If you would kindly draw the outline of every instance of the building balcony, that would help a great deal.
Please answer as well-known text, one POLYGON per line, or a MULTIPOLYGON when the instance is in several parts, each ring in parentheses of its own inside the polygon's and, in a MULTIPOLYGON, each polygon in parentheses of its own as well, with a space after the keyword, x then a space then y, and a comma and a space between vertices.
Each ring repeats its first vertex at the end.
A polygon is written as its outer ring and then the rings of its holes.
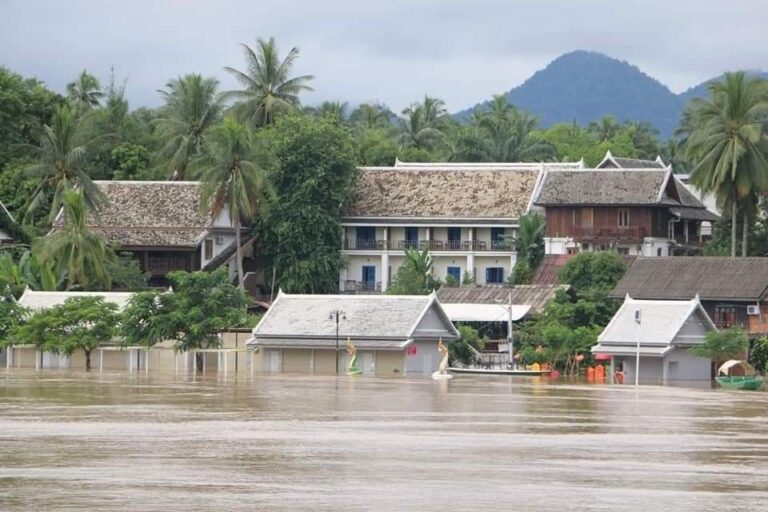
POLYGON ((607 242, 611 241, 626 242, 641 242, 647 235, 645 228, 640 226, 616 227, 580 227, 576 226, 572 228, 572 237, 577 240, 595 242, 607 242))
POLYGON ((421 250, 428 249, 432 251, 467 252, 498 251, 514 251, 511 241, 490 241, 476 240, 472 241, 468 240, 459 241, 453 240, 423 240, 419 241, 405 240, 350 240, 346 239, 343 245, 343 250, 376 251, 403 251, 407 249, 417 249, 421 250))
POLYGON ((343 282, 340 291, 343 293, 376 293, 382 291, 382 285, 381 281, 373 282, 349 280, 343 282))

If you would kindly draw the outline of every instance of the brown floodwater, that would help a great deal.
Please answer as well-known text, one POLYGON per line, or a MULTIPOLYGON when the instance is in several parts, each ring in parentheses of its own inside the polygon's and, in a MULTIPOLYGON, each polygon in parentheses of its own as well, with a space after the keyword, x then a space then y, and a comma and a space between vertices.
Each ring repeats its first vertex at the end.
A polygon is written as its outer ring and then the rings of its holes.
POLYGON ((458 376, 448 383, 431 380, 278 376, 233 379, 93 374, 1 370, 0 383, 0 510, 154 511, 239 510, 298 511, 365 510, 385 511, 554 510, 628 511, 764 510, 768 505, 768 394, 685 388, 582 385, 500 377, 458 376))

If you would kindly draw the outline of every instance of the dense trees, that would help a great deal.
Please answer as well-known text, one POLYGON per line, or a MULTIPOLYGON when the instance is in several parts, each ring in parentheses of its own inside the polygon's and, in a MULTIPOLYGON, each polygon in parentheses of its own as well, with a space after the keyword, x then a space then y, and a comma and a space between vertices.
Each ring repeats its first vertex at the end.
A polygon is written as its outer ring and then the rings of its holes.
POLYGON ((736 256, 737 216, 740 205, 744 216, 741 247, 743 256, 747 255, 749 217, 753 216, 759 195, 768 191, 768 139, 766 135, 765 121, 768 114, 768 83, 762 79, 750 77, 744 72, 726 73, 722 82, 714 82, 708 86, 710 97, 706 99, 694 99, 687 110, 686 121, 689 131, 686 143, 686 156, 695 162, 691 178, 692 182, 704 191, 714 193, 723 207, 731 211, 731 256, 736 256))
POLYGON ((432 275, 432 260, 428 249, 421 250, 408 248, 405 251, 405 256, 404 260, 393 277, 392 281, 387 290, 387 294, 400 295, 423 295, 428 294, 440 287, 442 283, 432 275))

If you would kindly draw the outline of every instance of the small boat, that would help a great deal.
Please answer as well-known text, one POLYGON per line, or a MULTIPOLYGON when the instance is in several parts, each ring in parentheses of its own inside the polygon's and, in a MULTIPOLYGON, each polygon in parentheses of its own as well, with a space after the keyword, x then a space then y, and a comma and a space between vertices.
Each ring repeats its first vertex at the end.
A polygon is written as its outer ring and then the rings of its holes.
POLYGON ((461 374, 493 375, 520 376, 538 376, 547 375, 552 371, 548 369, 542 370, 512 369, 503 369, 467 368, 449 367, 448 370, 450 373, 461 374))
POLYGON ((716 380, 721 387, 729 389, 744 390, 758 390, 764 383, 764 377, 757 374, 756 370, 746 362, 738 360, 729 360, 719 367, 716 380))

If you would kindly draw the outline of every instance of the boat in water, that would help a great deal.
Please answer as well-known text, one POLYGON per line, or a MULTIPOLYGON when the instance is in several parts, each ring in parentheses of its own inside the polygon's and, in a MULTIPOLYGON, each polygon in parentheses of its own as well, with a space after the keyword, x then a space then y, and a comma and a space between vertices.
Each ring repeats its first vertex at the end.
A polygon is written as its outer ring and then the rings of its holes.
POLYGON ((719 367, 716 380, 720 386, 727 389, 744 390, 757 390, 763 386, 764 382, 764 377, 757 374, 756 370, 749 364, 743 361, 737 360, 729 360, 719 367))

